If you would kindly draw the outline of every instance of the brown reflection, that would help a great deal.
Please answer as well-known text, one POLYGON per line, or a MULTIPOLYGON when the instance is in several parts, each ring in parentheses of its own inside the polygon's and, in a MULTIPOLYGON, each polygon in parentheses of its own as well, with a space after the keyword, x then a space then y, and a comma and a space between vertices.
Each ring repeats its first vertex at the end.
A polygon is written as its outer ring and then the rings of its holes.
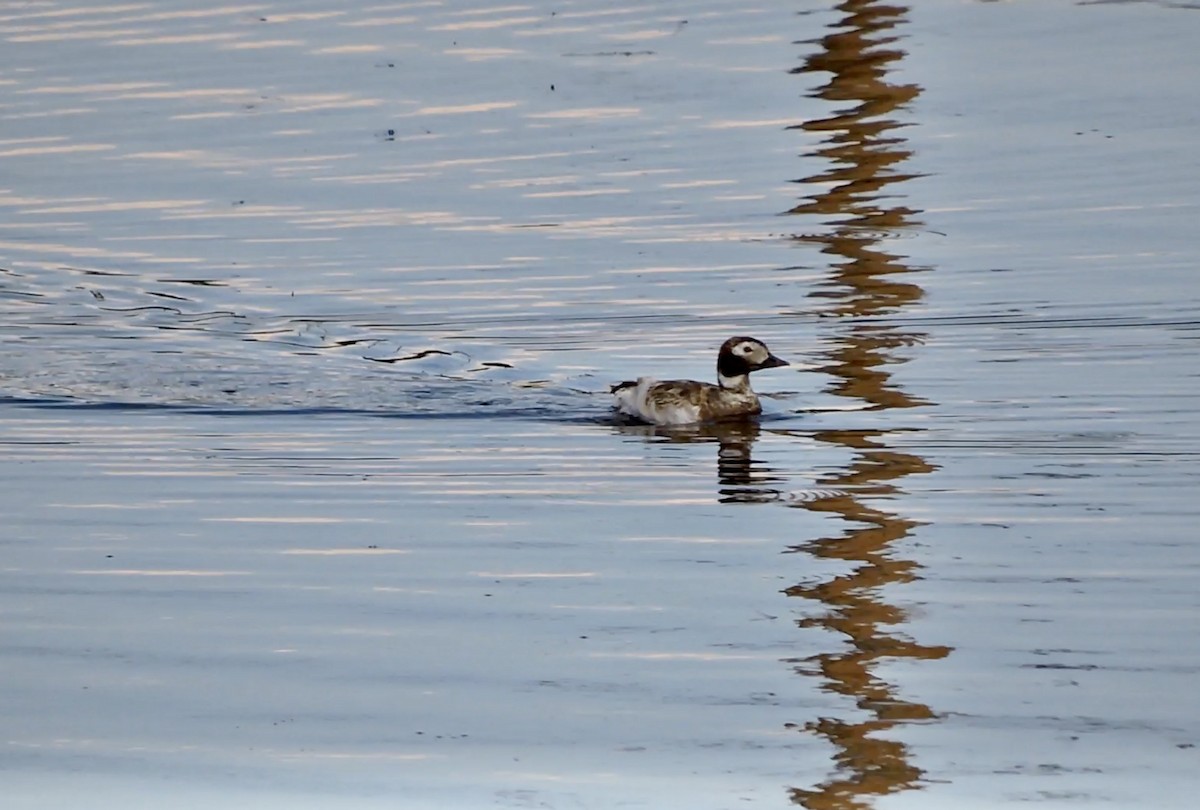
POLYGON ((819 243, 822 252, 833 259, 833 274, 816 296, 832 299, 833 314, 865 316, 886 314, 923 297, 921 287, 892 277, 909 271, 901 256, 880 249, 881 236, 921 224, 912 217, 920 212, 900 203, 894 186, 919 175, 899 171, 898 166, 913 154, 898 132, 907 125, 888 117, 920 93, 919 85, 887 83, 887 71, 905 52, 892 46, 899 38, 890 32, 904 22, 909 7, 870 0, 846 0, 835 7, 844 15, 819 42, 821 49, 791 72, 797 74, 828 73, 832 76, 811 95, 841 105, 828 117, 809 120, 793 128, 825 136, 822 145, 807 155, 833 165, 794 182, 810 190, 810 196, 787 213, 820 216, 819 232, 795 236, 798 241, 819 243))
MULTIPOLYGON (((831 261, 831 275, 812 297, 825 303, 824 315, 847 320, 826 346, 823 370, 832 376, 829 393, 859 402, 864 410, 906 409, 927 403, 893 382, 890 367, 902 361, 897 350, 920 343, 923 335, 899 330, 880 318, 922 299, 922 288, 900 277, 911 271, 903 256, 881 247, 915 226, 917 211, 900 203, 899 184, 916 175, 899 170, 911 153, 900 133, 905 124, 892 117, 921 92, 917 85, 888 83, 887 74, 903 55, 896 30, 905 22, 909 7, 870 0, 847 0, 835 6, 840 16, 795 74, 828 73, 831 77, 811 95, 836 105, 832 115, 796 127, 823 136, 822 145, 808 156, 822 159, 829 167, 798 181, 811 195, 789 212, 816 226, 795 240, 817 246, 831 261)), ((936 714, 929 705, 902 699, 900 686, 877 675, 879 663, 899 659, 941 659, 950 648, 921 644, 895 630, 907 621, 906 611, 893 603, 895 588, 918 577, 918 564, 901 556, 895 542, 908 535, 918 523, 879 505, 900 503, 902 479, 934 469, 918 455, 889 448, 890 430, 821 431, 815 439, 851 451, 849 464, 820 478, 813 498, 796 502, 797 507, 840 516, 846 524, 840 533, 796 545, 791 551, 848 563, 850 571, 825 580, 795 584, 785 593, 821 604, 822 611, 801 624, 826 628, 846 640, 838 649, 791 661, 798 672, 821 679, 822 689, 852 699, 857 708, 846 717, 822 717, 788 727, 821 735, 834 746, 835 772, 814 787, 790 789, 791 801, 813 810, 847 810, 870 807, 875 797, 919 787, 922 776, 903 742, 877 736, 905 723, 930 720, 936 714)))
POLYGON ((923 645, 891 629, 906 622, 906 611, 888 601, 889 588, 918 577, 916 562, 899 556, 892 546, 919 523, 865 502, 890 501, 903 492, 895 482, 910 475, 930 472, 935 468, 919 456, 887 448, 885 431, 821 431, 817 440, 855 450, 855 458, 846 468, 819 478, 816 491, 822 494, 798 505, 812 511, 837 514, 848 524, 841 533, 799 544, 791 550, 851 563, 851 571, 827 580, 797 584, 785 590, 788 595, 820 602, 824 612, 801 622, 801 627, 819 626, 843 636, 845 647, 792 661, 798 672, 821 678, 824 690, 853 699, 857 708, 869 714, 864 720, 857 711, 851 720, 824 716, 797 727, 824 737, 835 747, 836 773, 813 789, 791 789, 792 801, 815 810, 845 810, 870 807, 870 798, 919 786, 922 771, 909 761, 907 746, 896 740, 881 740, 875 735, 907 722, 929 720, 936 716, 931 706, 902 699, 898 686, 877 676, 873 670, 880 662, 903 658, 938 659, 950 654, 948 647, 923 645))
POLYGON ((788 213, 828 215, 837 225, 878 228, 909 225, 908 217, 916 211, 891 203, 891 196, 884 194, 888 185, 915 176, 899 172, 892 168, 912 156, 897 131, 906 125, 886 117, 919 94, 919 86, 887 83, 886 75, 892 62, 900 60, 905 52, 888 46, 898 41, 889 32, 905 19, 909 7, 870 0, 846 0, 835 7, 845 15, 819 43, 822 48, 791 73, 830 73, 832 78, 812 95, 835 103, 850 102, 827 118, 808 120, 796 128, 828 135, 821 147, 810 154, 832 161, 833 167, 796 182, 833 186, 814 195, 788 213))

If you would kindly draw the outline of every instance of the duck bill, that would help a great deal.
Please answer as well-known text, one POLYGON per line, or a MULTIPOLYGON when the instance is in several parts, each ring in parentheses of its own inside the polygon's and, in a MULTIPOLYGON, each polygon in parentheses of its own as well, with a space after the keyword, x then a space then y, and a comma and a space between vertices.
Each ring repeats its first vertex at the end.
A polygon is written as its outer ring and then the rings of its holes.
POLYGON ((770 354, 766 360, 762 362, 759 366, 760 369, 788 366, 789 363, 772 354, 770 354))

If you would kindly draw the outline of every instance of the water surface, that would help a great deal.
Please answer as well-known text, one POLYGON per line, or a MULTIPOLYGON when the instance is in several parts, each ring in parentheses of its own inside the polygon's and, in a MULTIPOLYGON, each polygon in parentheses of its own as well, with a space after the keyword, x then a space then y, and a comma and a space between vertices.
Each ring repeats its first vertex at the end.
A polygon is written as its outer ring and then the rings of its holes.
POLYGON ((258 807, 1010 807, 1189 807, 1198 760, 1196 504, 1199 290, 1193 282, 1196 164, 1192 157, 1197 11, 1175 3, 677 4, 271 4, 207 7, 185 3, 1 3, 0 372, 4 652, 0 763, 13 807, 230 804, 258 807), (606 386, 637 373, 710 378, 715 348, 729 334, 755 334, 795 365, 758 375, 767 413, 759 424, 666 432, 614 423, 606 386))

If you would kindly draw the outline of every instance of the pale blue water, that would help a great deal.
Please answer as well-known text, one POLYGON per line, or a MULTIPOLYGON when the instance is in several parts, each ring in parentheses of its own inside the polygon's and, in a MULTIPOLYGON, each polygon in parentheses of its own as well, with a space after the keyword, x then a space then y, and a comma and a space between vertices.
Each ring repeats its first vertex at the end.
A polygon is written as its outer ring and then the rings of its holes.
POLYGON ((1169 3, 747 4, 329 4, 0 4, 0 550, 1 767, 10 806, 615 807, 1189 807, 1197 760, 1197 491, 1200 289, 1194 282, 1197 163, 1191 158, 1200 13, 1169 3), (767 411, 760 425, 666 434, 612 422, 607 385, 640 373, 711 379, 715 348, 730 334, 755 334, 795 366, 757 375, 767 411))

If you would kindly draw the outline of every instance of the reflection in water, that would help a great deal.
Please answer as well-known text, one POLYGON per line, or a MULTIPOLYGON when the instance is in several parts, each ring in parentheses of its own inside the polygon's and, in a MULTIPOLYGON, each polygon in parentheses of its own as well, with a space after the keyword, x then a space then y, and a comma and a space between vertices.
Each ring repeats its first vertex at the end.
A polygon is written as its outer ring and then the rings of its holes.
POLYGON ((773 470, 752 457, 751 451, 760 431, 759 423, 752 421, 741 424, 729 425, 716 436, 719 442, 718 459, 718 489, 720 503, 759 503, 778 500, 782 491, 776 487, 784 480, 774 474, 773 470))
MULTIPOLYGON (((852 452, 848 465, 821 478, 818 497, 796 503, 799 508, 839 515, 847 524, 840 533, 796 545, 792 551, 849 563, 850 571, 827 580, 796 584, 785 593, 822 604, 823 612, 802 622, 806 626, 820 626, 843 637, 847 644, 839 649, 792 661, 798 672, 822 679, 822 689, 853 699, 858 710, 849 719, 822 717, 791 727, 818 734, 834 745, 837 771, 818 785, 790 790, 792 801, 810 809, 835 810, 869 807, 874 797, 918 787, 922 774, 902 741, 877 737, 899 724, 935 718, 932 707, 900 698, 899 687, 876 674, 878 663, 901 658, 945 658, 950 649, 920 644, 893 630, 907 620, 905 610, 887 601, 891 587, 917 577, 917 563, 899 557, 894 543, 910 533, 917 522, 875 505, 904 494, 897 482, 910 475, 929 472, 934 468, 918 455, 898 452, 887 447, 888 432, 879 430, 820 431, 814 438, 852 452)), ((902 257, 879 246, 889 232, 917 225, 915 211, 898 203, 897 184, 913 176, 897 169, 911 154, 898 132, 904 125, 890 116, 921 92, 918 86, 887 83, 887 71, 904 55, 893 32, 904 21, 909 8, 871 0, 846 0, 835 7, 842 15, 814 53, 793 73, 831 73, 831 78, 812 95, 838 105, 833 115, 797 127, 823 136, 822 146, 810 154, 832 164, 831 168, 799 180, 812 195, 788 213, 821 217, 822 233, 797 236, 796 240, 816 244, 832 260, 829 280, 816 294, 832 317, 857 318, 892 314, 923 297, 921 287, 897 278, 910 270, 902 257)), ((926 404, 891 381, 889 366, 902 361, 895 350, 921 342, 921 336, 880 322, 842 327, 826 349, 825 371, 833 377, 829 393, 854 400, 869 410, 909 408, 926 404)))
POLYGON ((878 228, 910 225, 909 216, 916 212, 899 205, 887 206, 891 196, 884 193, 889 185, 913 177, 891 169, 912 155, 895 131, 906 125, 885 117, 920 93, 919 86, 886 83, 886 74, 891 63, 902 58, 905 52, 885 47, 899 38, 888 33, 903 20, 909 8, 870 0, 846 0, 836 6, 845 15, 820 42, 822 50, 808 57, 803 65, 791 71, 798 74, 829 72, 833 77, 813 95, 832 102, 852 102, 829 117, 807 121, 798 128, 827 135, 824 145, 811 154, 834 162, 833 168, 798 182, 826 188, 788 213, 834 216, 837 225, 878 228))
POLYGON ((718 499, 720 503, 763 503, 781 500, 783 496, 782 482, 785 480, 772 469, 753 457, 752 449, 762 429, 756 420, 740 420, 729 422, 667 427, 636 424, 619 426, 620 433, 657 438, 661 441, 683 443, 713 443, 718 445, 717 455, 718 499))
POLYGON ((886 499, 903 493, 894 482, 909 475, 930 472, 934 467, 916 455, 891 450, 881 443, 884 432, 859 430, 818 432, 816 439, 855 450, 856 458, 844 469, 821 478, 818 490, 830 493, 799 504, 812 511, 837 514, 848 524, 841 533, 800 544, 794 550, 826 559, 838 559, 853 566, 847 573, 822 581, 798 584, 786 590, 786 594, 821 602, 825 612, 803 621, 801 626, 819 626, 845 637, 846 647, 797 661, 797 672, 822 678, 823 689, 854 699, 857 708, 868 713, 867 719, 844 720, 827 716, 808 722, 803 728, 826 738, 835 746, 839 772, 812 790, 792 789, 792 799, 808 808, 859 808, 869 806, 866 798, 916 787, 922 771, 909 762, 907 747, 897 740, 882 740, 872 736, 902 723, 932 719, 936 715, 928 705, 899 698, 897 686, 878 677, 873 670, 878 662, 903 658, 937 659, 947 656, 949 648, 920 644, 889 629, 905 622, 906 611, 886 601, 885 587, 910 581, 916 576, 917 563, 897 556, 892 546, 919 524, 898 514, 867 505, 865 499, 886 499))

